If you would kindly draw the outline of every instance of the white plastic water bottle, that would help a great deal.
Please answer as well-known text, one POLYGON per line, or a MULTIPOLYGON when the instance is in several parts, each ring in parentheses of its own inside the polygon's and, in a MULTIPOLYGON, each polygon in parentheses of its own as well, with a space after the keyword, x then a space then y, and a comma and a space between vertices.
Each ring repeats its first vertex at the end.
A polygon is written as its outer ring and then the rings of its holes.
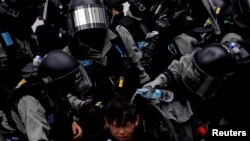
POLYGON ((35 66, 39 66, 42 60, 42 57, 38 55, 37 56, 36 55, 34 59, 33 57, 33 65, 35 66))
POLYGON ((174 97, 174 93, 171 91, 169 90, 155 89, 152 93, 151 89, 145 88, 140 88, 142 89, 137 89, 137 91, 136 92, 142 96, 149 99, 159 99, 161 101, 165 102, 169 102, 173 101, 174 97))

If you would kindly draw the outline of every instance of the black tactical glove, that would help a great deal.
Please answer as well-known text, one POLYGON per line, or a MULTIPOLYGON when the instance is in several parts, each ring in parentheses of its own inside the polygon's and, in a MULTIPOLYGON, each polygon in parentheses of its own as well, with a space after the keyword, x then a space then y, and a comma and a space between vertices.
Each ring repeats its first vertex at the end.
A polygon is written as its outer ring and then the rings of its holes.
POLYGON ((105 107, 103 103, 99 101, 98 102, 91 100, 88 101, 86 101, 82 106, 80 110, 80 122, 82 123, 83 129, 88 129, 87 133, 88 132, 91 132, 96 131, 104 126, 104 122, 102 117, 104 116, 104 107, 105 107))
POLYGON ((94 114, 96 112, 101 111, 104 107, 104 105, 101 101, 95 102, 91 99, 88 99, 84 101, 84 102, 81 106, 80 111, 79 109, 80 114, 84 116, 88 116, 94 114))

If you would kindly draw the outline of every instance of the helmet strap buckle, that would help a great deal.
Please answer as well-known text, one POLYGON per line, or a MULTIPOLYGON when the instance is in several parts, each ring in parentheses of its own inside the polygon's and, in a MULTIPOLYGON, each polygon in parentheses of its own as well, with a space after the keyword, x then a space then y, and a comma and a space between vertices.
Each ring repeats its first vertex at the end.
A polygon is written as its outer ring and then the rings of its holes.
POLYGON ((145 6, 142 4, 139 5, 139 10, 141 11, 145 11, 146 7, 145 9, 145 6))
POLYGON ((19 16, 19 12, 14 10, 10 10, 11 15, 16 18, 17 17, 19 16))

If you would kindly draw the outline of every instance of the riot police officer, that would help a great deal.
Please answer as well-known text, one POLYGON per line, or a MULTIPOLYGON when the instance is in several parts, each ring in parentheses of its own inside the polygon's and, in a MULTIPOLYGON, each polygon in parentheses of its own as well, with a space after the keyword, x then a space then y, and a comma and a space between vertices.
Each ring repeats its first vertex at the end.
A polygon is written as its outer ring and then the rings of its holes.
POLYGON ((14 86, 16 81, 14 76, 20 75, 22 69, 28 62, 32 61, 33 56, 36 55, 37 45, 34 39, 32 39, 32 33, 31 26, 35 20, 38 15, 39 7, 44 1, 43 0, 35 1, 30 0, 24 1, 18 1, 20 0, 14 1, 7 0, 0 2, 0 16, 1 20, 0 27, 0 73, 1 77, 0 84, 0 89, 1 93, 5 93, 7 91, 11 91, 12 84, 14 86), (10 76, 9 74, 15 74, 10 76))
POLYGON ((105 12, 104 5, 98 0, 89 2, 91 1, 87 1, 76 2, 78 1, 71 1, 69 12, 69 28, 71 32, 74 39, 73 40, 69 47, 64 49, 69 52, 79 60, 88 60, 93 64, 89 67, 94 68, 90 72, 92 77, 94 81, 97 80, 97 86, 107 90, 107 89, 111 89, 111 94, 114 88, 119 91, 130 91, 125 93, 132 93, 136 86, 143 84, 140 82, 149 78, 145 72, 141 67, 139 61, 141 53, 130 46, 130 40, 125 41, 120 39, 117 35, 108 28, 108 24, 105 12), (99 84, 102 83, 102 86, 99 84))
POLYGON ((31 0, 27 0, 23 1, 18 0, 16 1, 7 0, 0 2, 0 16, 1 20, 0 27, 0 78, 1 76, 0 84, 1 102, 0 106, 0 110, 3 110, 5 99, 12 92, 16 85, 20 80, 21 70, 28 62, 32 61, 33 56, 36 55, 37 45, 32 35, 31 25, 33 24, 38 15, 39 7, 44 1, 42 0, 35 1, 31 0))
POLYGON ((144 21, 146 20, 150 27, 151 25, 151 32, 148 33, 147 44, 143 51, 142 63, 151 76, 155 77, 157 75, 175 59, 179 59, 183 55, 187 54, 192 53, 193 49, 201 44, 205 45, 209 42, 218 42, 218 37, 221 33, 220 23, 223 23, 224 18, 227 16, 227 12, 230 14, 231 2, 227 1, 200 1, 198 2, 190 0, 191 1, 158 1, 136 0, 129 0, 130 6, 130 13, 135 17, 139 17, 139 20, 144 21))
POLYGON ((239 1, 241 0, 235 0, 232 6, 233 14, 233 18, 228 18, 227 20, 229 23, 225 29, 229 34, 222 38, 222 42, 227 42, 228 45, 230 40, 238 42, 235 45, 240 47, 241 61, 239 61, 233 75, 232 76, 223 87, 221 94, 217 103, 220 103, 220 100, 224 100, 224 101, 221 107, 217 108, 220 112, 217 112, 223 117, 220 122, 225 125, 234 126, 240 127, 242 129, 246 129, 246 122, 249 117, 248 115, 249 111, 245 111, 243 107, 248 105, 248 101, 247 97, 248 86, 243 82, 249 80, 249 65, 248 61, 249 53, 249 25, 249 21, 245 20, 249 18, 249 1, 247 0, 239 1), (240 109, 239 110, 231 112, 232 108, 240 109), (238 92, 238 96, 234 95, 238 92))
POLYGON ((23 136, 27 140, 71 140, 80 139, 82 135, 82 129, 73 118, 67 96, 69 93, 76 96, 80 94, 84 94, 90 87, 89 79, 83 67, 70 55, 60 50, 56 50, 48 53, 43 59, 38 68, 32 67, 33 73, 38 73, 31 79, 22 79, 18 84, 10 97, 11 97, 7 105, 5 123, 3 126, 11 131, 15 131, 23 136))
MULTIPOLYGON (((223 94, 222 87, 219 87, 228 82, 224 80, 230 80, 231 76, 235 70, 237 60, 238 56, 236 52, 238 46, 233 43, 235 45, 231 48, 229 44, 222 45, 222 44, 215 43, 206 46, 203 48, 199 48, 191 54, 184 55, 179 61, 174 60, 164 72, 159 75, 156 79, 145 85, 145 87, 152 88, 163 87, 167 87, 175 92, 175 100, 180 101, 182 106, 176 107, 174 108, 176 112, 181 111, 187 111, 186 113, 178 118, 174 119, 175 122, 186 116, 191 114, 195 121, 210 121, 213 125, 214 123, 218 125, 218 120, 221 111, 217 112, 219 105, 216 104, 221 104, 221 100, 226 99, 219 99, 219 103, 216 103, 214 99, 219 95, 223 94), (188 105, 183 105, 183 101, 188 101, 188 105), (188 110, 188 108, 192 108, 188 110)), ((166 115, 171 119, 173 119, 173 116, 171 116, 167 113, 166 115)), ((190 124, 196 128, 192 121, 190 124)))
POLYGON ((141 61, 142 65, 146 70, 147 73, 152 77, 154 77, 170 64, 172 60, 177 59, 182 55, 192 52, 193 46, 197 41, 191 37, 187 37, 187 35, 183 35, 183 37, 177 36, 190 28, 192 21, 188 12, 189 6, 189 1, 158 1, 154 1, 140 0, 142 1, 134 0, 129 0, 130 5, 127 17, 131 17, 120 21, 120 25, 126 27, 127 29, 133 37, 133 38, 136 43, 140 43, 142 52, 142 56, 141 61), (185 47, 183 46, 185 43, 185 47))

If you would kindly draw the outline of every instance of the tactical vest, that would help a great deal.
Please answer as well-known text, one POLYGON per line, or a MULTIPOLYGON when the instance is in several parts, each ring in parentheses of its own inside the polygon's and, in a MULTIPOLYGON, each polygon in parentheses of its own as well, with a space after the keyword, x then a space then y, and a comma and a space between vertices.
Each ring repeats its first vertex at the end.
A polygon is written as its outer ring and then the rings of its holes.
POLYGON ((136 20, 131 18, 132 17, 126 16, 125 17, 121 19, 118 23, 118 24, 123 26, 129 31, 133 38, 138 48, 140 48, 140 49, 144 47, 144 45, 146 37, 146 33, 144 33, 144 32, 141 28, 139 21, 136 20))
MULTIPOLYGON (((12 77, 11 78, 11 80, 5 81, 8 82, 13 82, 7 86, 9 87, 4 86, 3 89, 5 90, 2 96, 4 96, 4 99, 1 98, 2 109, 6 115, 9 125, 16 129, 16 132, 20 135, 19 138, 24 138, 20 134, 11 115, 11 111, 13 110, 18 114, 18 108, 17 106, 18 102, 23 96, 28 95, 32 96, 38 100, 46 111, 45 115, 49 124, 51 128, 49 135, 49 139, 52 139, 56 141, 65 140, 69 140, 69 141, 73 139, 72 131, 71 130, 71 126, 73 119, 72 115, 71 114, 71 107, 69 103, 67 101, 59 105, 51 106, 51 104, 48 97, 47 96, 48 92, 46 91, 46 87, 41 83, 39 83, 38 78, 35 73, 36 69, 32 65, 28 65, 25 67, 29 67, 25 70, 30 73, 30 75, 26 74, 26 76, 25 80, 22 76, 12 77), (17 82, 16 84, 14 83, 17 82)), ((5 75, 12 76, 11 72, 6 72, 5 75)), ((5 73, 0 73, 1 75, 5 73)), ((10 76, 7 78, 10 79, 10 76)))

